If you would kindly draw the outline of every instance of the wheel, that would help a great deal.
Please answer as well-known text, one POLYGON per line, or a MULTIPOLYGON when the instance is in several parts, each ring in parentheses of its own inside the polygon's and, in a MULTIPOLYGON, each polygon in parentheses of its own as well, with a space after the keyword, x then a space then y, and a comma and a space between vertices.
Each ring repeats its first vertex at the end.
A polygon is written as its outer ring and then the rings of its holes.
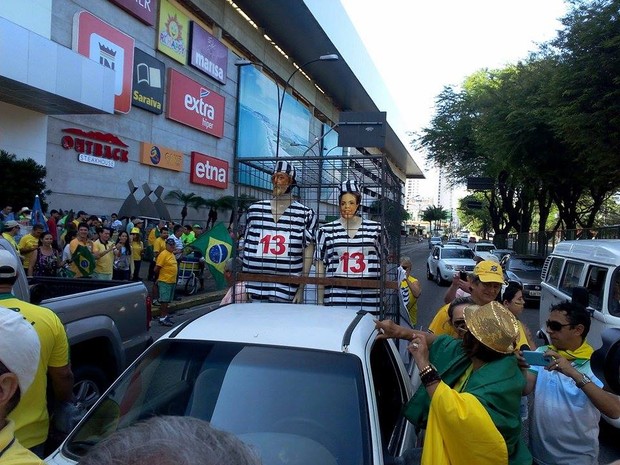
POLYGON ((439 269, 437 269, 436 272, 435 278, 435 282, 436 282, 438 286, 442 286, 444 281, 441 276, 439 269))
POLYGON ((184 290, 186 295, 194 295, 197 291, 198 286, 199 282, 198 283, 198 278, 192 273, 188 279, 186 281, 185 288, 184 290))
POLYGON ((91 365, 78 366, 73 369, 74 377, 74 384, 73 391, 77 402, 88 409, 98 400, 110 383, 105 373, 101 368, 91 365))
POLYGON ((433 281, 434 277, 431 272, 430 269, 429 265, 427 263, 426 268, 426 274, 427 280, 433 281))

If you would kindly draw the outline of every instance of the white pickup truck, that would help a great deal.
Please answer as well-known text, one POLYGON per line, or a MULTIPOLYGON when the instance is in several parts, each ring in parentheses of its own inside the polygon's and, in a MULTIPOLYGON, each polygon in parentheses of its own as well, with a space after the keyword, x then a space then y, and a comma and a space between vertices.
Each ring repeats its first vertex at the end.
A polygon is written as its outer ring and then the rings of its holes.
MULTIPOLYGON (((257 450, 264 465, 370 465, 414 463, 416 436, 413 425, 402 416, 402 408, 411 396, 414 387, 393 341, 377 340, 373 314, 344 308, 307 305, 252 303, 227 305, 175 328, 152 345, 105 393, 56 452, 46 459, 48 465, 75 464, 96 443, 114 431, 154 415, 185 415, 207 420, 216 428, 231 432, 257 450)), ((420 383, 416 370, 413 379, 420 383)))

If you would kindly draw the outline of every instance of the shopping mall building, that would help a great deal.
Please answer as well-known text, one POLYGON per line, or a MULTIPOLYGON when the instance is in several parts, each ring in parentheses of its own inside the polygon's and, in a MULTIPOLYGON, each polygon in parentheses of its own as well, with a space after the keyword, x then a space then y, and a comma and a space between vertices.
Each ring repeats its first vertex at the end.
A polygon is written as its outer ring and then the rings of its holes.
MULTIPOLYGON (((179 217, 179 202, 165 200, 166 193, 175 189, 209 199, 238 194, 242 184, 248 193, 266 192, 275 153, 297 160, 298 181, 311 180, 310 165, 320 172, 313 182, 322 183, 321 172, 328 172, 320 158, 354 155, 385 157, 389 170, 402 185, 406 178, 424 177, 408 150, 389 123, 372 123, 382 126, 383 143, 366 146, 339 141, 341 114, 349 113, 365 124, 381 112, 343 57, 332 60, 339 50, 302 0, 3 0, 0 12, 0 149, 22 158, 31 158, 47 168, 48 205, 52 208, 72 209, 102 215, 117 211, 131 196, 144 216, 156 216, 151 207, 164 198, 174 219, 179 217), (244 169, 234 162, 244 157, 254 161, 244 169), (314 161, 305 167, 304 157, 314 161)), ((349 175, 344 166, 337 165, 332 182, 349 175)), ((206 219, 206 212, 190 211, 190 219, 206 219)), ((384 181, 384 175, 372 176, 378 184, 384 181)), ((327 200, 324 190, 318 199, 327 200)))

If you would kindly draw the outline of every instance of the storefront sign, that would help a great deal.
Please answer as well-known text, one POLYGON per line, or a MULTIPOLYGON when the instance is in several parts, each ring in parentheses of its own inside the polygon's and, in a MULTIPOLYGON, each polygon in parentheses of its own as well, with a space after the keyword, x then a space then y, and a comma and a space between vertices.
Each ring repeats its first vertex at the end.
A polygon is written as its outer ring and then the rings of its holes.
POLYGON ((182 11, 167 0, 161 0, 159 17, 157 43, 157 49, 174 59, 183 64, 187 64, 187 57, 189 34, 189 19, 182 11))
POLYGON ((108 0, 126 11, 146 24, 151 26, 155 24, 157 5, 157 0, 108 0))
POLYGON ((190 64, 202 72, 223 84, 226 84, 226 74, 228 59, 228 50, 226 46, 219 41, 212 35, 195 22, 191 22, 191 55, 190 64))
POLYGON ((93 164, 110 168, 114 168, 115 164, 115 161, 101 158, 92 155, 88 155, 81 153, 78 156, 78 161, 89 164, 93 164))
POLYGON ((81 11, 74 16, 74 27, 78 30, 73 35, 73 49, 79 53, 115 71, 115 97, 114 108, 116 112, 127 113, 131 110, 132 74, 134 54, 134 39, 86 11, 81 11))
POLYGON ((128 162, 128 152, 126 144, 116 136, 112 134, 93 131, 86 132, 80 129, 74 128, 66 128, 61 131, 68 134, 62 137, 61 142, 61 146, 66 150, 75 150, 78 154, 91 155, 104 159, 113 160, 126 163, 128 162))
POLYGON ((229 165, 226 161, 205 155, 198 152, 191 152, 191 163, 190 182, 192 183, 224 189, 228 188, 229 170, 229 165))
POLYGON ((139 107, 156 114, 160 114, 163 112, 165 67, 164 63, 151 56, 136 47, 134 50, 134 62, 133 81, 132 104, 137 107, 139 107))
POLYGON ((176 171, 183 171, 183 153, 158 145, 145 142, 141 142, 140 161, 143 164, 176 171))
POLYGON ((170 67, 168 78, 168 93, 166 113, 166 117, 219 138, 223 137, 225 98, 175 70, 170 67))

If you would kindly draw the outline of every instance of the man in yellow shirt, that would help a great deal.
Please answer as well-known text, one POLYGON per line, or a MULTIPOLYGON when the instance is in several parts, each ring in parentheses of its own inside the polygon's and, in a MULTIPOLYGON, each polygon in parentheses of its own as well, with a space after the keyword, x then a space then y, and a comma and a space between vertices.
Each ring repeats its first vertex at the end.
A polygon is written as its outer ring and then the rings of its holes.
POLYGON ((36 250, 39 246, 39 239, 42 235, 46 228, 41 224, 35 224, 32 228, 31 232, 22 237, 18 245, 19 252, 23 259, 23 266, 26 272, 27 272, 29 266, 30 258, 30 253, 36 250))
MULTIPOLYGON (((74 255, 78 246, 83 246, 92 252, 93 250, 93 245, 92 241, 88 237, 89 231, 89 227, 87 223, 83 222, 79 224, 76 237, 71 241, 69 246, 70 253, 73 260, 74 255)), ((71 266, 71 271, 75 272, 75 277, 81 277, 85 276, 79 269, 74 261, 72 261, 71 266)))
POLYGON ((17 277, 17 259, 8 251, 0 249, 0 305, 21 314, 35 328, 41 346, 39 363, 31 386, 22 396, 21 401, 9 416, 15 423, 15 435, 22 445, 30 449, 38 455, 43 457, 43 448, 48 435, 49 425, 49 418, 47 406, 47 385, 49 376, 56 403, 71 402, 73 399, 73 384, 74 380, 69 361, 69 347, 66 332, 58 316, 49 309, 28 303, 17 298, 11 292, 17 277))
POLYGON ((96 260, 96 264, 95 269, 92 275, 92 279, 108 280, 112 280, 114 255, 113 251, 116 246, 110 241, 111 231, 109 227, 98 228, 99 238, 93 242, 93 254, 96 260))
POLYGON ((173 299, 177 280, 178 266, 176 258, 173 253, 175 249, 176 242, 173 238, 168 238, 165 243, 166 249, 158 255, 155 268, 156 283, 158 288, 160 307, 160 313, 159 324, 165 326, 173 326, 174 323, 168 314, 168 305, 173 299))
POLYGON ((22 316, 6 308, 0 308, 0 387, 0 450, 0 462, 4 465, 44 465, 43 461, 34 454, 23 447, 15 437, 15 423, 6 416, 19 404, 22 393, 27 392, 35 374, 39 359, 40 344, 35 329, 22 316))
POLYGON ((3 228, 2 237, 8 241, 13 247, 16 253, 19 253, 19 249, 15 239, 20 230, 20 226, 18 222, 14 220, 10 220, 5 222, 3 228))

